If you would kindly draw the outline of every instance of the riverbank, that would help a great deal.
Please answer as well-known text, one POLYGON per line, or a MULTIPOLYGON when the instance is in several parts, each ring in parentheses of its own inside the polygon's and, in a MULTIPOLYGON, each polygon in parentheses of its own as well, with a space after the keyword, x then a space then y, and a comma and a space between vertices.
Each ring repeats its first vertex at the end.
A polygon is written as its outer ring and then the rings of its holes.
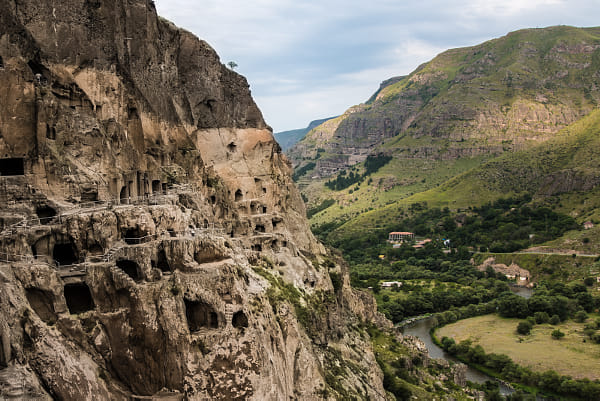
MULTIPOLYGON (((484 315, 463 320, 458 323, 449 324, 436 331, 441 338, 446 337, 454 339, 458 343, 465 340, 471 340, 474 345, 480 345, 487 353, 492 349, 494 353, 506 355, 519 365, 540 373, 550 370, 554 370, 560 375, 570 376, 576 379, 582 379, 586 378, 592 380, 600 379, 600 346, 589 340, 584 333, 585 323, 577 323, 571 319, 556 325, 546 324, 536 324, 528 335, 521 335, 516 332, 517 325, 523 319, 511 318, 503 318, 497 315, 484 315), (558 329, 566 335, 560 340, 552 339, 551 332, 558 329)), ((592 316, 591 320, 597 316, 592 316)))
MULTIPOLYGON (((505 380, 496 372, 480 364, 470 362, 464 358, 455 355, 453 358, 482 373, 492 378, 502 386, 504 386, 509 389, 511 394, 516 389, 520 389, 524 391, 532 394, 536 394, 536 389, 517 383, 512 383, 505 380)), ((433 342, 439 347, 443 350, 443 346, 440 340, 437 336, 436 333, 439 327, 432 327, 430 330, 430 335, 433 342)))
MULTIPOLYGON (((424 343, 428 351, 431 358, 447 360, 452 363, 459 363, 461 361, 447 353, 438 345, 435 344, 430 334, 432 328, 437 325, 437 321, 431 316, 416 320, 411 324, 405 325, 402 329, 404 335, 410 335, 416 337, 424 343)), ((472 368, 467 364, 466 379, 474 383, 483 384, 487 381, 498 381, 493 377, 489 376, 479 370, 472 368)), ((513 387, 505 386, 502 382, 498 382, 501 395, 508 395, 514 393, 513 387)))

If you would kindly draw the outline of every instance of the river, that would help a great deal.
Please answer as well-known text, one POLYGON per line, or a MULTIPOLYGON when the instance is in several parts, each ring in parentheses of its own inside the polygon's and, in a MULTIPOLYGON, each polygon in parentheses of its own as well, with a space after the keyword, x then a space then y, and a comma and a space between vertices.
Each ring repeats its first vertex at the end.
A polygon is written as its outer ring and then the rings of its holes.
MULTIPOLYGON (((445 359, 452 362, 459 362, 434 343, 429 331, 433 326, 433 321, 431 316, 402 326, 402 332, 406 335, 411 335, 418 338, 425 343, 431 357, 436 358, 445 359)), ((507 395, 513 393, 513 389, 502 382, 483 373, 469 366, 468 365, 466 376, 467 380, 477 383, 483 383, 490 380, 499 382, 500 394, 507 395)), ((532 289, 523 287, 513 286, 511 288, 512 292, 525 298, 530 298, 532 294, 532 289)))

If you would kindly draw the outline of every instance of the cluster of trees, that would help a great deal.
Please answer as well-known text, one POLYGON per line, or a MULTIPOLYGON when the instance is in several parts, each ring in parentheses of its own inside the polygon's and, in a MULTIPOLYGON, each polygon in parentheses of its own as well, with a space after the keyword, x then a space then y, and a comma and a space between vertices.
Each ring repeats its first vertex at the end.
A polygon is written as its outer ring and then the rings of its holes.
POLYGON ((345 170, 341 171, 335 179, 328 180, 325 184, 329 189, 336 190, 341 190, 350 187, 350 186, 361 182, 368 176, 376 172, 390 161, 393 157, 381 154, 380 154, 378 155, 369 155, 364 163, 365 170, 363 174, 356 173, 352 171, 348 174, 345 170))
POLYGON ((310 218, 321 211, 326 209, 335 203, 335 200, 331 199, 325 199, 318 205, 314 207, 307 210, 307 217, 310 218))
POLYGON ((455 252, 454 259, 470 259, 469 249, 497 252, 512 252, 559 237, 567 230, 578 228, 577 224, 572 217, 557 213, 548 208, 529 205, 530 195, 517 198, 507 198, 462 212, 453 212, 448 209, 430 208, 422 204, 411 205, 408 216, 396 222, 387 222, 377 229, 355 233, 352 237, 330 238, 329 234, 344 222, 327 224, 316 228, 314 232, 322 240, 343 252, 346 259, 351 263, 364 263, 375 258, 380 254, 385 254, 388 260, 406 260, 413 256, 420 259, 430 257, 438 259, 446 259, 442 254, 442 239, 451 239, 450 243, 455 252), (418 236, 431 238, 435 240, 423 249, 416 250, 409 244, 405 244, 402 248, 394 249, 386 242, 389 232, 398 230, 414 232, 418 236))
POLYGON ((450 309, 478 305, 487 303, 510 291, 504 276, 477 270, 466 261, 461 260, 453 261, 428 258, 411 260, 415 264, 410 264, 406 261, 400 261, 392 264, 364 265, 355 266, 351 273, 351 280, 354 287, 371 287, 376 294, 380 311, 393 321, 397 323, 409 317, 430 313, 441 312, 450 309), (402 281, 403 285, 388 290, 380 291, 379 281, 390 279, 402 281), (428 284, 422 285, 407 283, 406 280, 421 280, 426 279, 428 284), (433 288, 428 282, 435 282, 433 288))
POLYGON ((349 174, 344 170, 337 175, 335 179, 331 179, 326 182, 325 186, 332 190, 341 190, 346 188, 363 180, 363 176, 351 170, 349 174))
POLYGON ((292 175, 292 179, 297 182, 299 178, 303 176, 309 171, 313 170, 316 166, 316 163, 312 162, 310 162, 305 165, 295 170, 292 175))
POLYGON ((600 306, 600 299, 596 299, 588 292, 586 287, 577 283, 570 285, 566 285, 561 282, 541 282, 537 287, 534 295, 528 299, 512 294, 501 297, 498 301, 498 311, 501 316, 506 317, 524 318, 532 317, 534 323, 544 323, 549 322, 557 316, 560 321, 564 321, 569 318, 575 318, 579 311, 591 312, 596 308, 600 306))
POLYGON ((521 197, 501 199, 481 206, 472 208, 462 213, 452 212, 447 208, 441 209, 427 209, 403 221, 399 226, 420 236, 434 236, 444 238, 451 238, 453 246, 475 246, 482 251, 501 252, 511 252, 558 237, 568 230, 578 228, 577 223, 572 217, 555 212, 546 207, 538 207, 529 205, 531 198, 528 194, 521 197))
POLYGON ((441 347, 449 353, 467 362, 480 365, 497 373, 503 378, 512 382, 517 382, 553 393, 588 400, 595 400, 600 399, 600 381, 591 381, 588 379, 578 379, 576 380, 569 376, 562 376, 552 370, 544 372, 535 372, 527 368, 522 367, 515 363, 506 355, 493 353, 487 354, 480 345, 472 346, 471 341, 466 340, 456 344, 454 340, 444 336, 441 340, 441 347))

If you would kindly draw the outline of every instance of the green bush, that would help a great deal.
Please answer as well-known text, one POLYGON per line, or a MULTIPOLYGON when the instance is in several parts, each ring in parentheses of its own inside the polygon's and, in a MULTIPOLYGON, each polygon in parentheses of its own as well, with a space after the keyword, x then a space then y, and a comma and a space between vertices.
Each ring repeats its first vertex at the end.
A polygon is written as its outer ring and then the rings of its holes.
POLYGON ((548 313, 544 312, 535 312, 534 315, 535 322, 538 324, 542 324, 547 323, 550 321, 550 317, 549 317, 548 313))
POLYGON ((517 326, 517 332, 520 334, 525 335, 529 335, 533 326, 532 325, 528 320, 520 322, 519 323, 517 326))
POLYGON ((565 334, 559 329, 555 329, 551 334, 552 338, 558 340, 565 336, 565 334))
POLYGON ((586 322, 584 321, 588 319, 588 316, 586 312, 582 310, 580 310, 575 314, 574 319, 577 322, 581 323, 586 322))

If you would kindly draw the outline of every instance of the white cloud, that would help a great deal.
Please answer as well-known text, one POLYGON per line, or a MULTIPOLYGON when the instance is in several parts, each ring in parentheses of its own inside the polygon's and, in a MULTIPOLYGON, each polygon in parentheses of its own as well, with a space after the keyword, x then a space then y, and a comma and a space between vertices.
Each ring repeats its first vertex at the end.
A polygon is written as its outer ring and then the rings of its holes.
POLYGON ((393 0, 257 0, 251 2, 236 0, 155 0, 159 13, 210 43, 217 51, 224 62, 234 59, 239 65, 237 71, 248 78, 253 94, 267 121, 277 131, 303 127, 311 120, 341 113, 350 106, 364 101, 377 89, 380 82, 393 76, 404 75, 445 49, 473 45, 521 28, 566 24, 578 26, 597 25, 597 0, 423 0, 416 2, 393 0))

